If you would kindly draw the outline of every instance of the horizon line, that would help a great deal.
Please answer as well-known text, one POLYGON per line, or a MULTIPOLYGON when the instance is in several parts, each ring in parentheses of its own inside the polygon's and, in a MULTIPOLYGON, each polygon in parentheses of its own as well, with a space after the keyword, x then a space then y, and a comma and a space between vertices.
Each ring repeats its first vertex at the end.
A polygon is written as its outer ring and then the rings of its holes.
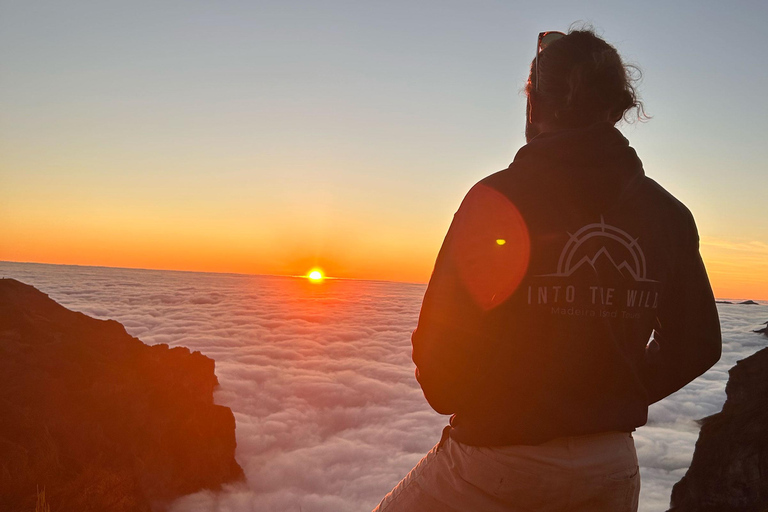
MULTIPOLYGON (((60 266, 69 266, 87 268, 97 268, 127 270, 167 272, 177 272, 203 274, 228 275, 239 276, 253 276, 274 277, 297 278, 307 279, 307 276, 301 275, 275 274, 263 274, 249 273, 190 270, 168 269, 137 267, 127 267, 100 265, 68 264, 43 262, 0 260, 1 263, 43 265, 60 266)), ((372 282, 405 284, 410 285, 419 285, 424 286, 429 283, 425 282, 399 281, 394 280, 325 276, 324 279, 333 280, 348 280, 372 282)), ((732 301, 739 300, 743 301, 748 300, 768 302, 768 298, 723 297, 714 296, 716 301, 732 301)), ((768 304, 757 304, 760 305, 768 305, 768 304)))
MULTIPOLYGON (((291 278, 298 278, 307 279, 307 275, 279 274, 265 274, 253 273, 231 272, 192 270, 169 269, 138 267, 125 267, 119 266, 97 265, 58 263, 27 261, 22 261, 0 260, 0 263, 31 264, 36 265, 66 266, 70 266, 86 268, 97 268, 127 270, 136 270, 166 272, 177 272, 205 274, 244 276, 282 277, 291 278)), ((426 282, 401 281, 381 279, 371 279, 347 277, 324 276, 324 279, 333 280, 348 280, 392 283, 416 285, 426 285, 426 282)))

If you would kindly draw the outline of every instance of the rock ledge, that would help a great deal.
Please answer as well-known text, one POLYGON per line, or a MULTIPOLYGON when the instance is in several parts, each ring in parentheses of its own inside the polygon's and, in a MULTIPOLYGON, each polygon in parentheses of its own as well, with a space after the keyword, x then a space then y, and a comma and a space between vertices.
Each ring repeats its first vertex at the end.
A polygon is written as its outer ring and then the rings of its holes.
POLYGON ((161 510, 179 496, 242 478, 243 472, 235 460, 235 419, 230 409, 213 403, 213 390, 218 384, 212 359, 183 347, 149 346, 128 334, 119 322, 98 320, 62 307, 39 290, 12 279, 0 279, 0 511, 34 511, 36 488, 44 489, 52 510, 81 510, 140 511, 161 510))
POLYGON ((738 362, 730 371, 726 389, 727 399, 721 412, 704 418, 691 465, 686 475, 673 487, 670 512, 765 512, 768 508, 768 347, 738 362))

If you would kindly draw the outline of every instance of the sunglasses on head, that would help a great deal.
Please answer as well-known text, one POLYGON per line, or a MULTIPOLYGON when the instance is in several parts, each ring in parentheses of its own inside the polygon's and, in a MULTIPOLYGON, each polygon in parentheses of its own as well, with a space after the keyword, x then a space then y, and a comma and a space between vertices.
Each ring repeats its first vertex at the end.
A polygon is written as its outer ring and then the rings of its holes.
POLYGON ((539 68, 538 65, 538 55, 549 45, 553 42, 565 36, 565 33, 557 31, 548 31, 546 32, 540 32, 538 36, 536 57, 535 58, 536 75, 535 77, 536 81, 534 85, 535 90, 537 90, 539 78, 538 73, 539 68))

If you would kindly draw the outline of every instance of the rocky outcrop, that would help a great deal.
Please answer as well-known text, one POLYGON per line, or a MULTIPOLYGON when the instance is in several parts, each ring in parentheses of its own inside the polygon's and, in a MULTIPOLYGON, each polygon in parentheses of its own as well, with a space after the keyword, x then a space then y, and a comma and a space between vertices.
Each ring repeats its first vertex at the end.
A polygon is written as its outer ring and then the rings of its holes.
POLYGON ((721 412, 703 419, 691 466, 686 474, 673 488, 670 512, 765 512, 768 508, 768 347, 735 364, 729 372, 730 376, 726 388, 727 399, 721 412))
POLYGON ((149 346, 128 334, 119 322, 98 320, 64 308, 33 287, 11 279, 0 279, 0 511, 34 511, 37 489, 45 489, 46 500, 54 511, 140 511, 161 510, 176 497, 242 478, 242 470, 235 460, 235 419, 230 409, 213 403, 213 390, 218 384, 212 359, 182 347, 149 346))

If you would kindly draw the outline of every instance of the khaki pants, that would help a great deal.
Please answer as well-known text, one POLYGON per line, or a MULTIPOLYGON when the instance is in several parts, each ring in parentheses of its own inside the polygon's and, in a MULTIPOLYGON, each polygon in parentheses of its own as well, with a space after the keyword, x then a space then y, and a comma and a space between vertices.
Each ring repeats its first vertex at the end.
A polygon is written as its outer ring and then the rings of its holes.
POLYGON ((381 502, 373 512, 547 512, 551 511, 632 512, 637 511, 640 479, 633 438, 629 433, 609 432, 593 435, 559 438, 536 446, 476 447, 462 444, 445 436, 381 502))

